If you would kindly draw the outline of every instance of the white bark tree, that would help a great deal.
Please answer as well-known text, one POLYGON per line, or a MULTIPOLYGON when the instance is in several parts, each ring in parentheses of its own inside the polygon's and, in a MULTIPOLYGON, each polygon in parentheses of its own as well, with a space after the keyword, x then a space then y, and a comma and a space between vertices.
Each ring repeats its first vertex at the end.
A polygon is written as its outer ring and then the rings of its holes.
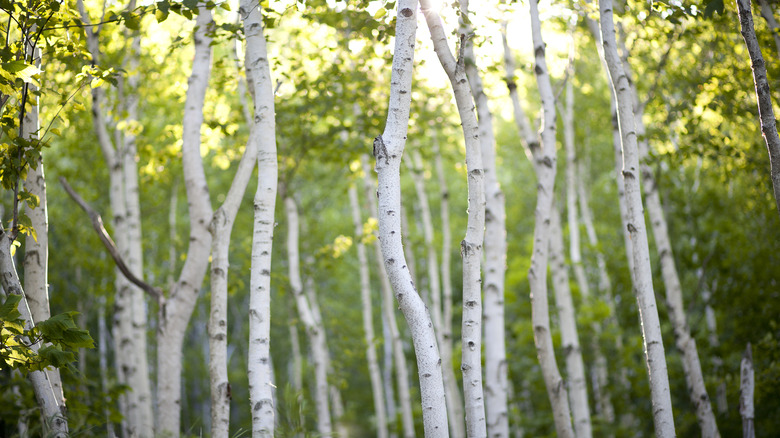
POLYGON ((749 342, 741 362, 740 373, 740 414, 742 418, 743 430, 743 438, 755 438, 754 415, 754 398, 755 382, 752 355, 752 350, 749 342))
MULTIPOLYGON (((542 38, 537 1, 530 0, 532 36, 535 58, 535 73, 542 103, 542 120, 541 143, 529 141, 529 148, 533 158, 537 176, 537 205, 535 213, 534 243, 529 276, 532 304, 532 316, 536 348, 549 398, 553 409, 556 431, 560 437, 574 437, 570 416, 570 409, 567 390, 562 379, 555 359, 550 329, 547 293, 547 268, 551 234, 550 226, 554 212, 553 207, 553 199, 556 165, 555 135, 556 125, 556 116, 554 98, 545 58, 545 44, 542 38)), ((514 106, 518 114, 519 102, 514 106)))
POLYGON ((353 183, 349 188, 348 194, 350 201, 353 223, 355 230, 355 237, 359 266, 362 312, 363 324, 366 347, 366 354, 375 412, 377 433, 378 438, 388 438, 387 413, 385 406, 384 392, 376 347, 375 334, 373 320, 373 310, 368 259, 364 242, 363 225, 357 188, 353 183))
POLYGON ((231 391, 228 377, 227 334, 229 248, 231 233, 244 193, 257 162, 257 143, 248 142, 238 166, 235 176, 223 203, 215 212, 209 227, 212 237, 210 281, 211 291, 210 315, 208 328, 209 338, 209 369, 211 389, 211 437, 229 437, 229 429, 231 391))
POLYGON ((634 289, 638 302, 651 390, 655 428, 657 437, 667 437, 675 435, 673 416, 667 370, 660 324, 653 288, 646 229, 645 225, 641 195, 636 126, 630 85, 618 53, 613 18, 612 0, 599 0, 601 34, 605 60, 608 67, 612 85, 616 95, 623 156, 623 175, 626 191, 629 219, 624 232, 631 234, 632 248, 634 289))
MULTIPOLYGON (((484 174, 479 134, 479 127, 474 109, 474 101, 466 73, 463 52, 457 61, 449 48, 441 19, 430 0, 421 0, 421 8, 430 32, 436 54, 451 83, 461 121, 466 148, 466 163, 468 175, 468 218, 466 235, 461 244, 461 253, 463 264, 463 311, 462 334, 462 365, 467 437, 480 437, 487 435, 482 377, 481 353, 482 339, 482 314, 481 261, 485 222, 485 203, 484 174)), ((466 34, 460 33, 461 51, 465 49, 466 34)))
MULTIPOLYGON (((374 245, 382 296, 382 308, 389 336, 385 336, 385 345, 391 345, 392 363, 396 371, 396 375, 402 422, 402 429, 404 438, 414 438, 415 433, 410 391, 409 387, 410 383, 408 367, 404 353, 401 337, 396 318, 392 289, 385 265, 380 242, 376 242, 374 245)), ((378 215, 377 196, 377 190, 370 176, 370 170, 367 157, 362 155, 361 164, 364 175, 364 194, 371 212, 378 215)), ((388 402, 388 416, 391 420, 395 417, 394 412, 394 404, 391 398, 388 402)))
POLYGON ((417 0, 404 0, 398 2, 398 9, 387 122, 383 133, 375 138, 373 149, 378 177, 378 204, 379 234, 385 267, 400 308, 410 329, 417 359, 424 427, 426 437, 442 437, 448 435, 448 425, 440 356, 435 333, 430 316, 412 281, 403 252, 400 215, 401 211, 400 168, 408 129, 416 29, 417 0))
POLYGON ((443 372, 448 413, 450 419, 450 430, 451 438, 465 438, 465 429, 464 422, 458 419, 464 418, 463 407, 463 401, 455 374, 453 370, 453 350, 452 321, 453 317, 452 300, 453 289, 451 275, 451 259, 452 247, 449 214, 449 190, 444 171, 443 161, 439 145, 438 136, 431 123, 431 128, 435 170, 439 181, 440 199, 440 212, 442 235, 442 256, 441 260, 442 296, 442 315, 440 352, 444 366, 443 372))
POLYGON ((317 321, 313 313, 312 306, 306 294, 304 293, 300 270, 300 262, 298 237, 299 233, 299 218, 297 205, 292 197, 288 195, 284 200, 288 229, 287 243, 288 261, 288 273, 292 295, 295 300, 300 319, 306 329, 315 373, 315 387, 314 396, 317 415, 317 430, 319 434, 328 437, 332 436, 333 432, 330 408, 327 375, 327 347, 325 343, 324 328, 317 321))
MULTIPOLYGON (((115 285, 114 337, 119 348, 117 361, 119 382, 128 385, 132 390, 123 395, 119 405, 124 415, 123 426, 124 434, 130 436, 146 436, 153 433, 152 397, 149 378, 146 342, 146 310, 144 292, 133 285, 117 269, 115 285)), ((110 200, 117 247, 129 269, 137 276, 141 276, 142 270, 141 228, 135 138, 130 129, 123 133, 116 129, 114 142, 108 132, 108 121, 105 114, 107 102, 105 92, 101 87, 92 88, 92 111, 94 128, 109 171, 110 187, 110 200)), ((137 76, 133 74, 121 79, 119 89, 119 106, 126 111, 128 127, 138 119, 137 76), (128 94, 124 88, 131 88, 128 94)), ((91 20, 83 2, 79 0, 77 4, 87 37, 87 47, 95 64, 99 64, 102 58, 98 35, 101 26, 91 27, 91 20)), ((128 52, 131 71, 137 70, 140 42, 137 36, 132 38, 128 52)), ((132 9, 135 3, 131 1, 128 7, 132 9)))
POLYGON ((242 17, 246 44, 246 66, 248 73, 248 81, 254 97, 253 127, 249 141, 255 143, 258 150, 258 184, 254 199, 254 224, 251 257, 252 261, 250 280, 248 374, 253 437, 272 437, 274 433, 274 402, 270 345, 270 280, 275 206, 277 189, 278 169, 275 137, 274 98, 266 42, 263 32, 262 11, 258 0, 241 0, 239 11, 242 17))
MULTIPOLYGON (((485 342, 485 408, 488 435, 492 437, 509 437, 509 429, 507 395, 508 387, 508 373, 506 359, 504 307, 504 296, 506 261, 507 256, 505 198, 498 180, 496 157, 496 144, 493 129, 493 119, 477 65, 472 35, 473 29, 465 20, 461 19, 461 32, 467 35, 464 45, 465 67, 478 115, 479 133, 483 167, 485 178, 484 182, 486 203, 485 209, 484 270, 484 337, 491 342, 485 342)), ((468 15, 468 1, 460 1, 461 15, 468 15)))

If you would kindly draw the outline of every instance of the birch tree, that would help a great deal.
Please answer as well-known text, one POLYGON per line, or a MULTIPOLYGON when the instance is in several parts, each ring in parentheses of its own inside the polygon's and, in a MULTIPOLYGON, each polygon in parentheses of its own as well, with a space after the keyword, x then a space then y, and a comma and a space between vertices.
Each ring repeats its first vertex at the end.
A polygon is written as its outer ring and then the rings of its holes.
POLYGON ((208 328, 209 338, 209 364, 211 391, 211 437, 228 437, 229 433, 231 391, 228 379, 227 359, 227 316, 229 249, 231 232, 246 188, 257 162, 257 143, 248 142, 231 185, 223 203, 215 212, 209 227, 212 237, 210 281, 211 298, 210 315, 208 328))
POLYGON ((652 276, 639 180, 639 166, 636 125, 634 120, 633 99, 631 95, 629 81, 624 71, 617 49, 611 0, 599 0, 601 34, 605 60, 608 67, 612 85, 616 95, 623 156, 623 173, 629 217, 624 231, 631 234, 635 294, 638 302, 647 364, 650 381, 655 428, 657 437, 675 436, 669 384, 659 318, 653 290, 652 276))
POLYGON ((410 328, 417 360, 422 402, 423 420, 426 437, 439 437, 448 435, 448 424, 440 357, 435 334, 430 316, 412 281, 403 252, 400 215, 401 209, 400 180, 400 167, 408 128, 415 42, 417 1, 413 0, 399 1, 396 25, 395 48, 393 58, 388 116, 384 132, 375 138, 373 146, 378 182, 377 190, 380 240, 385 267, 400 308, 410 328))
MULTIPOLYGON (((466 163, 468 175, 468 216, 466 236, 461 243, 461 253, 463 265, 463 283, 462 364, 467 437, 487 436, 482 380, 481 349, 482 323, 481 266, 482 247, 484 242, 485 208, 484 173, 480 147, 479 128, 474 108, 474 102, 466 74, 463 54, 456 60, 449 48, 441 19, 429 0, 421 0, 421 8, 426 20, 437 56, 452 86, 462 126, 466 148, 466 163)), ((466 34, 460 33, 461 50, 465 49, 466 34)))
MULTIPOLYGON (((409 385, 409 375, 408 366, 404 354, 400 333, 395 314, 395 308, 392 293, 392 289, 384 262, 381 245, 377 241, 374 245, 382 296, 382 306, 383 314, 389 336, 385 336, 385 343, 391 345, 392 364, 396 371, 396 375, 404 438, 413 438, 415 434, 413 415, 409 385)), ((371 212, 378 213, 377 198, 377 190, 369 176, 370 171, 367 158, 362 156, 361 161, 364 177, 364 195, 371 212)), ((394 418, 394 404, 391 398, 388 402, 388 413, 390 418, 394 418)))
POLYGON ((468 36, 464 42, 465 67, 478 116, 479 135, 484 175, 485 198, 484 283, 484 336, 491 341, 485 343, 485 408, 488 435, 492 437, 509 437, 509 429, 507 395, 508 387, 508 376, 506 358, 504 306, 504 288, 507 253, 505 199, 497 177, 496 144, 493 129, 493 118, 484 89, 474 53, 473 30, 463 16, 468 16, 468 1, 462 1, 460 5, 461 11, 461 32, 468 36))
POLYGON ((277 187, 278 170, 275 135, 274 100, 266 42, 263 32, 262 10, 258 0, 241 0, 239 11, 242 17, 246 44, 246 66, 248 73, 248 80, 254 96, 254 108, 253 127, 249 141, 255 143, 258 151, 258 182, 254 200, 254 220, 251 258, 249 322, 248 374, 253 437, 272 437, 274 433, 274 403, 272 373, 272 364, 270 356, 270 280, 275 206, 277 187))
POLYGON ((743 430, 743 438, 755 438, 754 417, 754 399, 755 381, 751 346, 749 342, 742 359, 740 369, 740 414, 742 418, 743 430))
MULTIPOLYGON (((132 284, 117 270, 115 284, 114 336, 119 347, 118 362, 119 381, 133 388, 123 396, 120 405, 124 414, 123 428, 124 434, 132 436, 147 436, 153 433, 152 401, 146 349, 146 312, 143 292, 132 284)), ((135 138, 130 129, 124 134, 117 130, 113 141, 109 132, 105 108, 108 104, 104 88, 94 87, 92 91, 92 106, 93 124, 101 150, 109 170, 110 190, 110 200, 117 246, 128 267, 136 276, 140 276, 142 269, 141 231, 135 138)), ((119 106, 126 110, 128 118, 125 122, 129 126, 138 118, 138 100, 136 96, 137 77, 133 74, 119 83, 119 106), (131 93, 126 92, 129 86, 131 93)), ((102 57, 98 36, 101 26, 91 27, 91 20, 83 2, 79 0, 77 4, 87 39, 87 47, 94 64, 100 64, 102 57)), ((131 71, 137 70, 137 60, 140 41, 138 36, 131 38, 129 54, 131 71)), ((134 9, 135 2, 131 1, 128 7, 134 9)))
POLYGON ((780 137, 777 132, 776 119, 774 113, 770 88, 767 76, 766 67, 754 29, 750 1, 746 0, 736 0, 740 24, 741 33, 746 44, 751 62, 751 66, 757 99, 762 133, 766 144, 770 160, 770 172, 777 209, 780 214, 780 137))
POLYGON ((372 304, 371 290, 368 259, 364 242, 363 223, 360 210, 360 203, 358 199, 358 192, 356 187, 353 183, 349 188, 348 194, 350 201, 353 223, 355 230, 355 236, 359 267, 363 326, 366 346, 366 354, 375 412, 377 433, 378 438, 388 438, 387 413, 385 406, 384 392, 382 384, 382 380, 376 348, 372 304))
POLYGON ((327 376, 327 349, 324 336, 324 328, 318 324, 313 313, 311 304, 304 292, 300 271, 300 261, 298 241, 299 227, 299 218, 297 205, 290 195, 284 197, 285 210, 288 224, 287 249, 288 255, 288 273, 292 295, 294 296, 299 316, 306 329, 315 371, 315 389, 314 394, 317 417, 317 431, 324 436, 332 436, 333 432, 329 400, 327 376))

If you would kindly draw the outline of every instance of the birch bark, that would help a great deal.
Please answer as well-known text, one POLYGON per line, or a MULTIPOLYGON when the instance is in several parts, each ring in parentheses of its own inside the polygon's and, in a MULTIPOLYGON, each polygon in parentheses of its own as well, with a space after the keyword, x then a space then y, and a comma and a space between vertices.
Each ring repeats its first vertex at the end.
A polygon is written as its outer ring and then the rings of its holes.
POLYGON ((574 435, 570 418, 570 409, 567 392, 555 359, 550 329, 547 293, 547 275, 548 253, 550 242, 550 225, 553 213, 553 200, 556 166, 555 134, 556 128, 556 118, 554 98, 545 58, 545 44, 542 38, 537 0, 530 0, 532 36, 535 58, 535 73, 542 103, 543 110, 540 152, 534 159, 538 182, 533 251, 529 272, 535 344, 549 398, 552 405, 556 429, 559 437, 570 437, 574 435))
MULTIPOLYGON (((124 415, 123 430, 126 436, 147 436, 153 434, 153 423, 146 343, 146 310, 143 291, 133 286, 117 269, 115 284, 114 338, 118 340, 119 352, 117 356, 119 382, 128 385, 132 390, 123 395, 119 403, 124 415)), ((128 132, 123 136, 117 130, 116 143, 111 141, 103 108, 106 103, 105 91, 100 87, 92 88, 92 105, 93 123, 103 155, 109 170, 110 188, 110 200, 117 247, 131 272, 139 277, 142 271, 140 211, 138 193, 137 170, 135 160, 136 149, 134 136, 128 132)), ((100 63, 101 53, 97 30, 90 25, 90 18, 81 0, 77 4, 87 37, 87 46, 94 63, 100 63)), ((130 74, 127 81, 131 91, 125 99, 125 80, 120 83, 120 104, 127 112, 129 122, 137 119, 136 75, 130 74)), ((140 43, 137 36, 131 40, 130 52, 130 72, 137 68, 137 60, 140 43)), ((129 8, 135 4, 131 1, 129 8)))
POLYGON ((275 136, 274 100, 266 42, 263 32, 261 6, 257 0, 242 0, 239 11, 242 17, 246 44, 246 65, 249 83, 253 91, 254 101, 254 121, 251 141, 256 143, 258 152, 258 184, 254 199, 254 221, 250 283, 248 372, 253 437, 272 437, 274 433, 274 402, 270 352, 270 281, 275 205, 277 189, 278 169, 275 136))
POLYGON ((229 432, 231 390, 228 378, 228 367, 227 339, 229 246, 232 229, 247 186, 257 162, 257 145, 253 142, 248 142, 238 166, 235 176, 223 203, 214 213, 209 228, 212 235, 210 284, 211 288, 211 303, 208 329, 209 337, 209 369, 211 389, 211 437, 228 438, 229 432))
POLYGON ((301 278, 298 236, 299 232, 299 217, 296 203, 290 196, 286 196, 284 202, 288 225, 287 247, 288 257, 288 272, 291 290, 295 300, 299 316, 306 329, 309 341, 315 373, 315 404, 317 415, 317 430, 319 434, 329 437, 333 434, 330 410, 327 376, 327 347, 325 343, 323 327, 317 324, 310 301, 304 292, 301 278))
MULTIPOLYGON (((484 172, 480 147, 479 127, 474 109, 474 102, 466 74, 464 54, 460 53, 457 61, 449 48, 441 19, 430 0, 421 0, 421 9, 426 19, 436 53, 451 83, 461 121, 466 147, 466 162, 468 174, 468 218, 466 235, 461 244, 461 253, 463 264, 463 287, 462 364, 465 407, 466 431, 468 437, 480 437, 487 435, 482 378, 481 351, 482 321, 481 262, 485 222, 485 201, 484 172)), ((460 33, 461 50, 465 49, 466 34, 460 33)))
POLYGON ((769 83, 767 77, 765 62, 762 56, 754 28, 750 0, 736 0, 742 35, 748 50, 758 103, 759 115, 762 133, 768 150, 770 161, 770 172, 777 209, 780 214, 780 137, 778 136, 769 83))
MULTIPOLYGON (((41 410, 42 418, 45 424, 44 430, 51 436, 55 438, 68 438, 68 422, 65 416, 65 406, 59 402, 53 386, 46 372, 40 371, 32 371, 28 376, 32 384, 36 399, 41 410)), ((21 318, 25 321, 25 329, 29 329, 36 325, 25 297, 25 293, 19 280, 10 249, 15 237, 5 230, 0 223, 0 285, 5 296, 11 294, 23 296, 18 309, 21 314, 21 318)), ((33 343, 30 348, 36 353, 40 347, 40 343, 33 343)))
MULTIPOLYGON (((472 38, 467 38, 464 43, 465 68, 478 115, 479 136, 484 174, 485 203, 484 270, 484 337, 491 342, 485 342, 485 408, 488 435, 492 437, 509 437, 509 430, 507 396, 508 384, 505 339, 504 300, 505 273, 507 257, 505 199, 497 177, 496 150, 492 116, 477 65, 472 38)), ((468 36, 473 33, 471 25, 461 18, 461 32, 468 36)), ((463 0, 460 4, 462 16, 468 15, 468 0, 463 0)))
MULTIPOLYGON (((404 438, 411 438, 415 436, 413 413, 411 403, 409 371, 405 356, 395 313, 395 308, 392 293, 392 289, 383 256, 381 242, 377 242, 374 246, 378 272, 380 280, 383 304, 383 311, 389 333, 390 343, 392 347, 393 364, 396 370, 396 374, 404 438)), ((367 156, 362 156, 361 160, 364 176, 364 194, 368 203, 370 211, 378 214, 378 210, 376 193, 378 192, 370 178, 370 171, 367 156)), ((393 406, 393 403, 388 403, 388 406, 393 406)), ((388 413, 392 412, 388 407, 388 413)), ((390 418, 394 418, 393 414, 390 418)))
POLYGON ((429 314, 412 281, 403 252, 400 217, 401 206, 400 181, 400 167, 408 129, 414 54, 417 4, 416 0, 399 0, 396 27, 395 48, 393 58, 388 116, 384 132, 374 140, 374 153, 379 184, 377 189, 380 240, 385 266, 399 305, 410 328, 418 365, 425 437, 442 437, 448 435, 448 424, 440 357, 436 337, 429 314))
POLYGON ((449 191, 443 167, 443 162, 439 146, 438 136, 435 130, 431 128, 435 170, 438 177, 440 193, 440 211, 442 235, 442 256, 441 267, 442 289, 442 311, 441 338, 440 348, 442 360, 444 365, 443 372, 448 413, 450 419, 450 430, 451 438, 463 438, 465 434, 464 422, 460 420, 464 417, 462 396, 453 370, 452 303, 451 254, 452 250, 451 241, 451 230, 449 216, 449 191))
POLYGON ((616 95, 623 156, 623 173, 629 217, 625 232, 631 234, 634 266, 634 287, 638 302, 651 390, 655 428, 657 437, 666 437, 675 436, 671 399, 659 318, 653 290, 652 276, 641 195, 636 125, 629 80, 625 73, 617 49, 611 0, 599 0, 601 24, 601 33, 605 60, 608 67, 612 85, 616 95))
POLYGON ((348 194, 352 213, 353 224, 355 228, 355 238, 358 257, 360 280, 362 312, 366 349, 366 354, 372 391, 377 428, 377 437, 382 438, 388 438, 387 415, 384 403, 384 393, 382 385, 382 378, 379 367, 377 351, 376 350, 369 269, 363 234, 363 222, 361 216, 357 189, 353 183, 349 188, 348 194))
POLYGON ((743 438, 755 438, 754 417, 754 394, 755 384, 751 345, 749 342, 741 362, 740 375, 740 414, 742 418, 743 430, 743 438))
POLYGON ((180 429, 182 350, 184 335, 195 305, 208 264, 211 242, 208 226, 213 215, 200 152, 200 131, 203 119, 203 103, 210 73, 211 41, 209 33, 213 23, 211 12, 203 6, 197 16, 194 35, 195 51, 191 75, 188 82, 182 129, 182 160, 190 221, 189 246, 183 267, 166 303, 160 307, 157 355, 157 383, 158 405, 156 422, 158 435, 178 436, 180 429))
POLYGON ((683 357, 682 364, 691 401, 695 408, 697 418, 703 437, 712 438, 720 437, 715 417, 705 385, 696 342, 692 336, 688 326, 683 303, 683 294, 670 240, 666 220, 653 170, 646 162, 650 152, 643 120, 644 105, 640 100, 628 61, 628 51, 622 37, 619 44, 623 54, 621 61, 630 86, 636 118, 636 126, 639 161, 643 183, 642 187, 654 237, 656 249, 660 261, 662 276, 665 288, 667 308, 674 330, 676 345, 683 357))

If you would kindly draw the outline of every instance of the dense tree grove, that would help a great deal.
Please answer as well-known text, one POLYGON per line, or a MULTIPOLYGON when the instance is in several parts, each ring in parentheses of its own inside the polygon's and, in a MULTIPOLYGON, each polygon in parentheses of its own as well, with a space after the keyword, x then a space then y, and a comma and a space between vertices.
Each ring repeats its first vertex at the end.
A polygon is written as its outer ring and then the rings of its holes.
POLYGON ((633 0, 438 2, 431 0, 251 0, 197 1, 0 0, 0 216, 0 436, 221 437, 480 437, 769 436, 780 431, 780 149, 775 117, 780 90, 780 41, 775 0, 642 2, 633 0))

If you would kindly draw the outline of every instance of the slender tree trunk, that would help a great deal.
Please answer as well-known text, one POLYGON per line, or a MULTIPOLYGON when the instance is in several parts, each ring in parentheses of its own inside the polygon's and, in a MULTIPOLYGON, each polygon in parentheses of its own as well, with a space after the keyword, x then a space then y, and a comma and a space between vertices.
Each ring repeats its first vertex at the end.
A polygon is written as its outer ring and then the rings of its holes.
POLYGON ((424 428, 426 437, 440 437, 448 435, 448 424, 440 357, 436 337, 429 314, 412 281, 403 252, 400 215, 401 207, 400 167, 408 129, 415 40, 417 4, 416 0, 404 0, 399 2, 396 29, 395 47, 393 59, 388 117, 384 132, 374 140, 374 154, 379 183, 377 193, 380 242, 385 266, 399 305, 410 329, 417 359, 421 395, 424 428))
POLYGON ((759 114, 761 129, 769 154, 771 170, 770 170, 777 210, 780 214, 780 138, 777 131, 776 120, 774 113, 769 83, 767 77, 765 62, 761 53, 753 24, 750 0, 736 0, 742 36, 748 49, 758 103, 759 114))
MULTIPOLYGON (((485 191, 486 205, 485 210, 484 311, 484 337, 491 342, 485 342, 485 406, 488 435, 492 437, 509 437, 509 429, 507 395, 508 381, 505 340, 504 300, 505 273, 507 256, 505 199, 497 177, 496 150, 492 116, 474 55, 473 39, 467 38, 464 42, 465 67, 472 93, 477 109, 482 160, 485 178, 485 191)), ((473 31, 470 25, 461 18, 461 32, 469 36, 473 31)), ((468 1, 460 1, 461 14, 468 15, 468 1)))
POLYGON ((545 44, 542 39, 537 1, 531 0, 530 5, 533 43, 535 56, 535 72, 543 109, 541 144, 538 155, 534 154, 535 167, 538 181, 537 188, 537 205, 535 215, 533 254, 529 271, 529 281, 531 289, 532 315, 536 348, 549 398, 552 406, 557 434, 561 437, 570 437, 574 436, 571 422, 567 391, 559 371, 555 358, 550 329, 547 293, 547 275, 548 253, 550 242, 550 227, 553 211, 553 200, 556 166, 555 135, 556 125, 556 117, 553 93, 545 59, 545 44))
POLYGON ((452 303, 451 255, 452 252, 451 231, 449 216, 449 191, 444 171, 438 138, 436 131, 432 128, 432 139, 435 169, 438 177, 440 193, 440 209, 442 236, 442 252, 441 273, 443 294, 442 299, 442 308, 441 339, 440 348, 443 364, 443 373, 448 413, 450 420, 450 432, 451 438, 465 438, 465 424, 460 419, 464 418, 463 401, 453 368, 452 303))
POLYGON ((761 9, 761 15, 765 20, 773 36, 776 46, 778 54, 780 56, 780 26, 776 20, 774 16, 774 11, 772 7, 767 0, 756 0, 761 9))
POLYGON ((349 187, 348 195, 350 200, 353 222, 355 229, 355 238, 358 256, 360 280, 363 323, 366 346, 366 353, 373 398, 377 429, 377 437, 382 438, 388 438, 387 415, 384 403, 384 394, 376 349, 374 328, 369 268, 365 246, 363 242, 363 222, 361 216, 357 189, 354 184, 349 187))
MULTIPOLYGON (((456 60, 449 48, 441 19, 429 0, 421 0, 421 9, 425 17, 438 58, 448 76, 452 86, 461 121, 466 147, 466 162, 468 173, 468 219, 466 235, 461 244, 461 254, 463 262, 463 285, 462 364, 467 437, 480 437, 487 435, 482 378, 481 352, 482 322, 481 269, 482 246, 484 241, 485 213, 485 200, 484 173, 479 135, 479 127, 474 109, 474 102, 464 66, 465 59, 461 56, 456 60)), ((460 33, 461 45, 465 44, 466 34, 460 33)))
POLYGON ((659 318, 653 290, 652 276, 641 195, 636 125, 634 118, 633 99, 630 90, 629 80, 624 71, 617 49, 611 0, 599 0, 601 32, 605 58, 617 99, 623 158, 623 172, 629 216, 629 221, 624 232, 630 233, 633 245, 634 277, 634 287, 638 302, 651 390, 656 436, 661 437, 675 436, 674 423, 667 370, 659 318))
POLYGON ((395 391, 393 385, 393 365, 394 359, 392 338, 387 320, 384 310, 382 310, 383 338, 383 358, 382 381, 384 387, 385 399, 388 421, 388 425, 390 434, 390 438, 397 438, 398 434, 396 433, 397 425, 397 406, 395 400, 395 391))
POLYGON ((740 395, 740 415, 742 416, 743 430, 743 438, 755 438, 754 417, 754 394, 755 384, 751 345, 748 343, 745 353, 741 362, 740 395))
MULTIPOLYGON (((413 438, 415 434, 411 397, 409 387, 410 383, 408 367, 405 357, 399 329, 396 321, 395 308, 389 276, 384 262, 381 246, 378 242, 374 244, 383 301, 383 311, 387 324, 392 351, 393 361, 396 373, 403 432, 404 438, 413 438)), ((364 193, 371 211, 378 215, 377 196, 378 190, 376 190, 371 180, 369 167, 367 159, 364 155, 361 160, 364 174, 364 193)), ((389 417, 394 418, 395 414, 389 417)))
POLYGON ((221 207, 215 211, 209 229, 212 235, 211 262, 211 302, 208 328, 209 336, 209 369, 211 389, 211 437, 227 438, 229 434, 231 390, 228 375, 227 339, 229 246, 232 229, 247 186, 257 162, 257 143, 248 142, 229 190, 221 207))
POLYGON ((303 364, 301 348, 300 343, 300 339, 297 326, 297 319, 290 318, 288 325, 288 329, 290 337, 291 349, 290 374, 290 380, 292 387, 296 393, 303 391, 303 378, 302 374, 303 364))
MULTIPOLYGON (((32 371, 28 375, 33 387, 36 398, 41 411, 42 419, 45 425, 44 431, 47 435, 56 438, 68 438, 68 422, 65 416, 65 406, 60 403, 46 372, 40 371, 32 371)), ((14 237, 7 232, 0 223, 0 285, 6 297, 10 294, 22 296, 18 309, 21 314, 21 318, 25 321, 25 329, 31 329, 35 324, 16 270, 10 250, 14 237)), ((40 347, 40 343, 33 343, 30 347, 36 354, 40 347)))
POLYGON ((284 200, 288 226, 287 250, 288 254, 288 272, 291 290, 296 302, 299 316, 306 329, 315 371, 315 404, 317 415, 317 430, 319 434, 329 437, 333 434, 328 393, 327 370, 327 346, 325 345, 324 330, 322 326, 317 324, 310 301, 304 292, 300 272, 300 263, 298 237, 299 231, 299 222, 298 211, 295 201, 287 195, 284 200))
MULTIPOLYGON (((27 300, 33 320, 39 322, 47 319, 51 316, 50 312, 48 288, 48 211, 43 159, 42 157, 36 168, 28 168, 27 177, 23 185, 28 192, 38 197, 38 206, 26 212, 36 236, 32 238, 28 237, 25 240, 24 271, 24 287, 27 300)), ((25 111, 22 129, 22 137, 36 143, 39 139, 38 131, 40 130, 38 96, 34 94, 39 90, 34 83, 29 83, 28 88, 27 102, 31 103, 31 107, 25 111)), ((59 404, 64 406, 65 402, 63 394, 62 382, 59 369, 50 367, 45 370, 59 404)), ((41 49, 34 49, 28 45, 26 49, 26 56, 30 59, 40 68, 41 49)))
POLYGON ((623 52, 622 63, 625 73, 628 77, 636 116, 637 145, 645 199, 656 246, 656 250, 659 257, 666 296, 667 307, 674 330, 676 345, 684 357, 682 363, 691 401, 695 407, 697 418, 703 438, 719 438, 720 436, 705 384, 695 339, 691 335, 686 318, 681 285, 675 262, 664 213, 653 170, 647 163, 649 148, 645 133, 645 126, 642 118, 645 107, 640 101, 635 82, 631 80, 632 75, 628 61, 628 51, 622 39, 618 42, 623 52))

